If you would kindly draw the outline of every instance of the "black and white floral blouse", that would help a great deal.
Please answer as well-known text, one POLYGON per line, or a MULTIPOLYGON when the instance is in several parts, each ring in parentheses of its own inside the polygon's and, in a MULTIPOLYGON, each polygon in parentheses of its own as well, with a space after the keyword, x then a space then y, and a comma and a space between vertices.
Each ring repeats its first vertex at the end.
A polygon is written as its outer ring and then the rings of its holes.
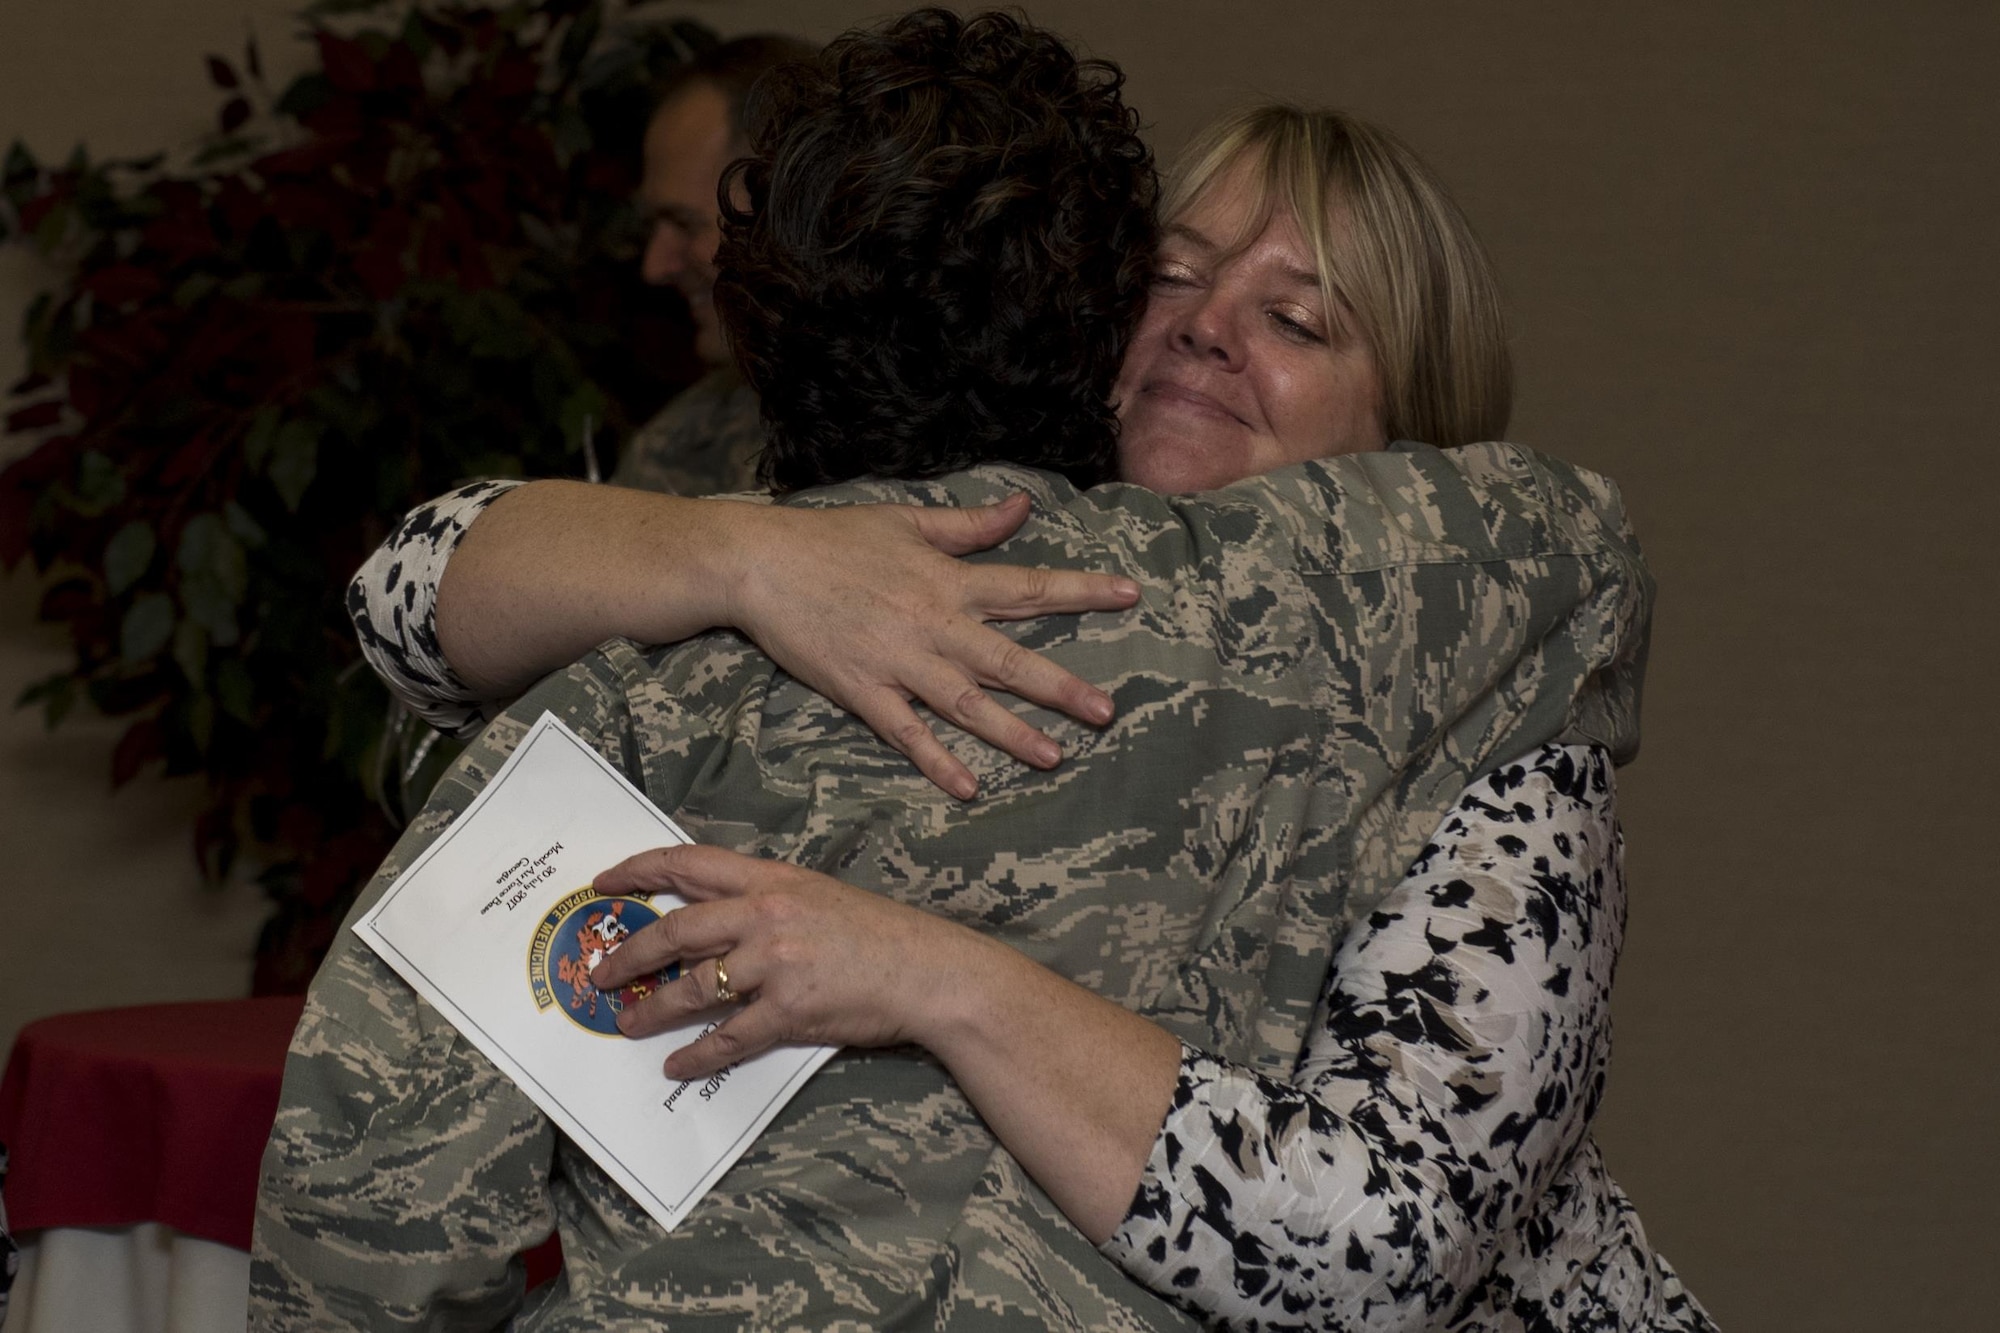
POLYGON ((1704 1330, 1714 1325, 1647 1241, 1630 1203, 1609 1176, 1588 1130, 1603 1094, 1610 1047, 1609 998, 1626 916, 1621 841, 1612 812, 1612 767, 1601 749, 1548 746, 1469 787, 1398 889, 1340 942, 1311 1039, 1290 1082, 1265 1078, 1187 1047, 1173 1103, 1126 1221, 1103 1248, 1133 1276, 1216 1326, 1247 1329, 1704 1330))
MULTIPOLYGON (((7 1231, 4 1200, 0 1197, 0 1325, 4 1325, 9 1301, 9 1292, 19 1267, 19 1254, 7 1231)), ((0 1144, 0 1186, 4 1186, 8 1160, 5 1144, 0 1144)))
MULTIPOLYGON (((1610 1046, 1609 996, 1624 930, 1625 894, 1610 761, 1595 748, 1546 746, 1469 787, 1399 888, 1340 942, 1316 1024, 1291 1081, 1274 1080, 1185 1047, 1177 1090, 1128 1216, 1103 1250, 1139 1281, 1216 1327, 1255 1330, 1713 1330, 1714 1324, 1647 1240, 1630 1202, 1610 1177, 1588 1130, 1604 1091, 1610 1046)), ((452 550, 470 522, 512 482, 466 486, 413 512, 355 578, 348 600, 365 655, 397 695, 441 730, 476 730, 483 714, 437 650, 434 593, 452 550)))

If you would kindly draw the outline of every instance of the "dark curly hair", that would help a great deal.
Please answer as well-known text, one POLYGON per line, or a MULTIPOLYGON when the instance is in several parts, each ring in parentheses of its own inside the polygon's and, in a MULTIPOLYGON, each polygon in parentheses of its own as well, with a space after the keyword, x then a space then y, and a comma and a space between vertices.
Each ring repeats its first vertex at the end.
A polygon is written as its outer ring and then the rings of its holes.
POLYGON ((960 17, 926 8, 837 38, 814 60, 773 69, 750 95, 750 155, 732 165, 721 192, 748 202, 725 210, 715 298, 739 365, 762 399, 768 439, 759 474, 779 492, 871 475, 915 478, 998 460, 1053 470, 1086 487, 1111 476, 1117 427, 1109 396, 1128 338, 1143 307, 1155 236, 1156 170, 1121 94, 1123 73, 1108 61, 1078 60, 1059 38, 1007 13, 960 17))

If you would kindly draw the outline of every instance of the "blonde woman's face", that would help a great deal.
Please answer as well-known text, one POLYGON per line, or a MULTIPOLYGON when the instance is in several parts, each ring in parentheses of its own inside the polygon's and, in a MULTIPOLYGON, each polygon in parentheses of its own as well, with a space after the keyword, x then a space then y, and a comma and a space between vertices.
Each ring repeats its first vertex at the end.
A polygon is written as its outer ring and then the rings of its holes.
POLYGON ((1381 449, 1385 444, 1380 377, 1372 354, 1348 311, 1327 309, 1306 239, 1282 208, 1246 246, 1239 241, 1254 221, 1241 165, 1223 174, 1197 202, 1164 228, 1147 309, 1125 357, 1114 393, 1121 422, 1119 457, 1122 478, 1168 494, 1216 488, 1290 463, 1339 454, 1381 449))

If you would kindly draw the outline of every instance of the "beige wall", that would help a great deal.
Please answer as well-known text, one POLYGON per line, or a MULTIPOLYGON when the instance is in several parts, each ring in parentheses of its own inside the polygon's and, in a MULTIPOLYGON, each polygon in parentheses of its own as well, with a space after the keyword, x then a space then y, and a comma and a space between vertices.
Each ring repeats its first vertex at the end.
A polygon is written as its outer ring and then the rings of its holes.
MULTIPOLYGON (((1991 87, 2000 10, 1971 4, 1418 5, 1098 0, 1027 8, 1124 66, 1166 150, 1218 109, 1262 92, 1342 104, 1389 122, 1441 167, 1494 249, 1514 298, 1524 385, 1513 435, 1621 478, 1663 585, 1642 759, 1623 779, 1635 900, 1618 1000, 1619 1050, 1601 1138, 1656 1240, 1731 1331, 1973 1327, 1992 1318, 1977 1290, 2000 1235, 2000 1170, 1991 1154, 1995 988, 1976 984, 2000 924, 1990 859, 1997 708, 1982 676, 1994 655, 1996 462, 2000 270, 2000 138, 1991 87)), ((240 0, 121 5, 20 0, 0 11, 0 133, 21 126, 42 147, 85 133, 105 147, 148 147, 201 112, 199 52, 235 39, 241 14, 275 12, 240 0)), ((121 875, 85 823, 125 832, 171 814, 172 801, 132 792, 103 807, 86 774, 17 795, 19 765, 59 765, 28 721, 0 719, 1 810, 15 901, 76 881, 80 856, 121 875)), ((793 2, 687 5, 729 31, 780 25, 821 37, 883 5, 793 2)), ((0 998, 0 1032, 27 1014, 99 999, 95 984, 0 998)), ((166 918, 199 901, 183 882, 162 890, 166 918)), ((46 951, 7 935, 8 973, 46 951)), ((172 881, 175 860, 163 852, 144 875, 172 881)))

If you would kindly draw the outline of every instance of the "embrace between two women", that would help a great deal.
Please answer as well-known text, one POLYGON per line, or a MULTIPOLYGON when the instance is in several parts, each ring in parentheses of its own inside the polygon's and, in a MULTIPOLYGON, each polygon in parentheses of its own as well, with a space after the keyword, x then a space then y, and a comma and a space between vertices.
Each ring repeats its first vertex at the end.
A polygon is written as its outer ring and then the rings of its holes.
POLYGON ((768 427, 762 476, 790 502, 767 506, 548 484, 469 492, 435 624, 408 629, 496 694, 601 643, 507 707, 446 778, 361 902, 422 851, 546 709, 598 747, 705 846, 650 853, 600 875, 600 890, 669 889, 690 901, 598 966, 602 986, 678 958, 686 973, 620 1021, 641 1038, 738 992, 748 1003, 664 1067, 691 1079, 782 1040, 853 1047, 825 1068, 678 1230, 664 1234, 510 1084, 347 932, 313 986, 264 1170, 251 1294, 256 1327, 852 1326, 1706 1328, 1709 1321, 1650 1247, 1588 1137, 1608 1058, 1608 997, 1625 911, 1610 766, 1632 750, 1651 587, 1609 482, 1494 439, 1511 389, 1495 283, 1462 217, 1407 148, 1348 117, 1268 106, 1220 122, 1190 149, 1161 199, 1114 69, 1013 18, 920 11, 766 76, 725 224, 716 301, 768 427), (565 1273, 522 1303, 518 1253, 561 1229, 565 1273), (1005 749, 941 743, 908 698, 1005 749), (1009 710, 981 687, 1009 688, 1036 707, 1009 710))

